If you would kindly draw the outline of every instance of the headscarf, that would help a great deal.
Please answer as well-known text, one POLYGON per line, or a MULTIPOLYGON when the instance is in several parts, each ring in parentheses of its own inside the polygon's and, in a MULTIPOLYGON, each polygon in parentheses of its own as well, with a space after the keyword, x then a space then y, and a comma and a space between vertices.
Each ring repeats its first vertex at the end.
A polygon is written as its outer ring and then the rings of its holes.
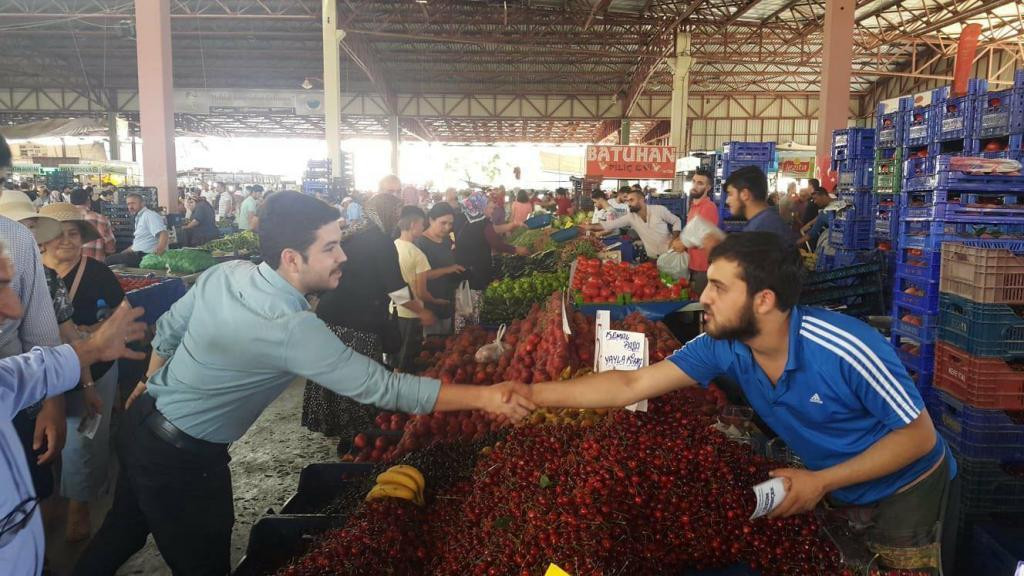
POLYGON ((474 191, 469 197, 462 201, 462 210, 468 221, 472 223, 482 220, 485 216, 485 210, 488 200, 485 194, 479 191, 474 191))
POLYGON ((363 220, 342 230, 342 242, 374 225, 390 238, 397 227, 403 203, 396 195, 388 193, 378 193, 365 202, 363 209, 363 220))

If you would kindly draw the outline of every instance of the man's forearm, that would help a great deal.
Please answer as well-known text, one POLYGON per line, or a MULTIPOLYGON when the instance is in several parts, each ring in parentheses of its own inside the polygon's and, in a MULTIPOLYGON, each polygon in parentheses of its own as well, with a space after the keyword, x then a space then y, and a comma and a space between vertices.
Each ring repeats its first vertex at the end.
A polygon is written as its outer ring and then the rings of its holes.
POLYGON ((876 479, 900 470, 928 453, 934 446, 936 441, 934 428, 928 414, 922 411, 916 420, 906 427, 891 432, 879 440, 864 452, 839 464, 818 472, 825 482, 826 490, 830 492, 848 486, 876 479))
POLYGON ((471 410, 480 408, 483 404, 484 394, 488 387, 453 384, 442 384, 434 408, 435 411, 444 411, 471 410))
POLYGON ((636 373, 623 371, 610 371, 592 374, 568 381, 554 381, 535 384, 531 387, 532 393, 531 399, 539 406, 557 408, 614 408, 626 406, 643 399, 637 389, 630 384, 631 377, 636 373))
POLYGON ((155 253, 158 254, 162 254, 167 250, 169 234, 165 231, 160 233, 157 248, 156 246, 155 253))

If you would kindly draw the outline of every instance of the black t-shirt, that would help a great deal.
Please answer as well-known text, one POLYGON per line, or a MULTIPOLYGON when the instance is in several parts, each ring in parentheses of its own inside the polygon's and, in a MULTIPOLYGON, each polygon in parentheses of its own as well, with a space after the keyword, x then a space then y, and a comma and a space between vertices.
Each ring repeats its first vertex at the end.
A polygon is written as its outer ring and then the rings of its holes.
POLYGON ((808 200, 802 216, 803 223, 805 224, 809 223, 816 218, 820 210, 816 203, 812 199, 808 200))
MULTIPOLYGON (((90 326, 97 323, 98 301, 102 299, 111 311, 119 305, 124 300, 124 293, 117 278, 106 265, 91 258, 86 258, 86 266, 76 292, 71 300, 74 308, 73 320, 77 325, 90 326)), ((94 381, 100 378, 112 367, 112 362, 92 364, 91 370, 94 381)), ((75 277, 78 271, 78 265, 62 278, 69 292, 74 284, 75 277)))
POLYGON ((383 335, 389 315, 389 294, 407 286, 401 274, 398 255, 394 242, 377 227, 368 227, 349 238, 341 245, 348 259, 343 266, 343 275, 337 288, 322 295, 317 310, 317 315, 328 324, 346 327, 355 330, 383 335))
POLYGON ((491 222, 487 218, 471 223, 465 219, 456 221, 456 262, 466 268, 466 273, 472 290, 484 290, 493 281, 493 267, 492 250, 486 236, 486 228, 491 222))
MULTIPOLYGON (((451 266, 456 263, 455 256, 450 239, 446 238, 439 243, 422 235, 415 243, 425 254, 432 269, 435 270, 451 266)), ((451 306, 458 284, 461 280, 459 274, 448 274, 427 282, 427 290, 434 298, 448 300, 450 304, 446 307, 436 306, 429 306, 441 319, 451 317, 451 306)))
POLYGON ((192 218, 198 222, 198 226, 193 229, 193 234, 197 244, 202 244, 213 239, 217 238, 220 234, 216 224, 216 217, 212 207, 207 201, 203 200, 196 203, 194 210, 193 208, 192 218))

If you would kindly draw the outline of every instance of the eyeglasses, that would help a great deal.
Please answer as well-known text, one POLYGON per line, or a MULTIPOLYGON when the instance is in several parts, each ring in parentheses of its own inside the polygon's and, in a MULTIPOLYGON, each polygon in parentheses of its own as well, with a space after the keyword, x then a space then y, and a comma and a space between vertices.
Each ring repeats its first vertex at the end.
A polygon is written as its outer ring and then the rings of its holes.
POLYGON ((38 505, 38 500, 34 497, 22 501, 10 512, 0 520, 0 548, 7 546, 19 534, 22 529, 26 527, 32 518, 38 505))

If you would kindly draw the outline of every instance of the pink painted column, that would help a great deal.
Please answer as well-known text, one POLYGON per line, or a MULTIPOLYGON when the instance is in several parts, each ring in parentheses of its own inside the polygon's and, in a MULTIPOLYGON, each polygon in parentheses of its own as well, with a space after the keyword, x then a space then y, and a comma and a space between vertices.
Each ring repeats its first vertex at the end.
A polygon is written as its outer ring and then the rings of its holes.
POLYGON ((819 176, 824 184, 829 168, 832 132, 837 129, 842 129, 848 127, 850 91, 850 76, 852 68, 854 17, 856 4, 855 0, 827 0, 826 5, 824 25, 824 41, 822 57, 820 104, 816 146, 816 157, 819 176))
POLYGON ((143 143, 143 177, 145 185, 157 187, 159 204, 168 214, 177 210, 174 110, 170 5, 170 0, 135 0, 140 120, 143 143))

